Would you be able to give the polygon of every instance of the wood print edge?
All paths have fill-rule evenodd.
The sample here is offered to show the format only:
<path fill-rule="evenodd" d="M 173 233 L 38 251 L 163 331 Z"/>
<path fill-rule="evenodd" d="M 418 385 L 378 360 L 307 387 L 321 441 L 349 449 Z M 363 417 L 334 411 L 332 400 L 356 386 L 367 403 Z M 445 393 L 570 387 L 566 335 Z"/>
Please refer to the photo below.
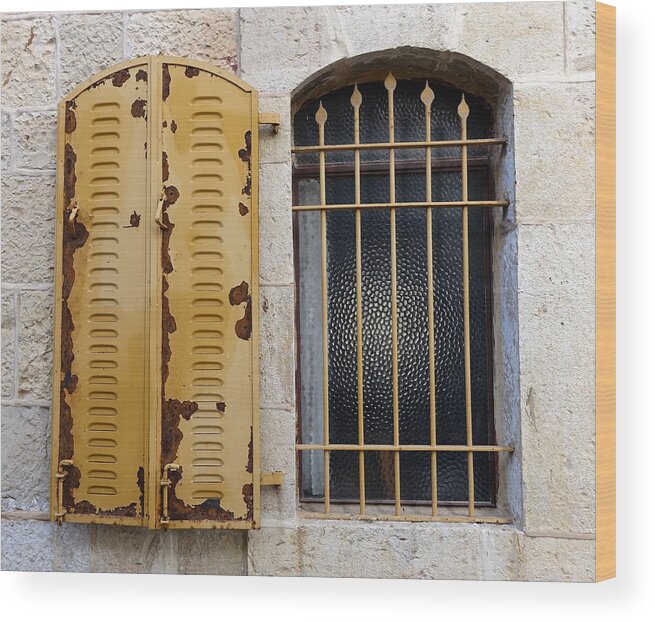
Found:
<path fill-rule="evenodd" d="M 616 9 L 612 6 L 596 2 L 596 261 L 596 581 L 602 581 L 616 576 L 616 234 L 616 158 L 615 145 L 616 123 Z"/>

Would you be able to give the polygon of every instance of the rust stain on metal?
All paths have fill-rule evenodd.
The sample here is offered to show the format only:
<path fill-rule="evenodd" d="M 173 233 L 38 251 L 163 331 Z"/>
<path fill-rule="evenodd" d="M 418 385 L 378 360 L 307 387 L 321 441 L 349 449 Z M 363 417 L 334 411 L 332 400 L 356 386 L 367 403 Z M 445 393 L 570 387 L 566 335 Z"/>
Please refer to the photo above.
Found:
<path fill-rule="evenodd" d="M 239 202 L 239 212 L 241 216 L 245 216 L 249 213 L 249 209 L 247 205 L 246 206 L 243 202 Z"/>
<path fill-rule="evenodd" d="M 229 301 L 232 306 L 237 306 L 246 302 L 243 318 L 239 319 L 235 324 L 235 332 L 238 337 L 243 340 L 249 340 L 252 332 L 252 299 L 248 292 L 249 288 L 248 284 L 243 280 L 241 284 L 232 288 L 229 293 Z"/>
<path fill-rule="evenodd" d="M 199 75 L 200 71 L 199 69 L 195 67 L 187 66 L 184 73 L 186 77 L 191 78 L 195 77 Z"/>
<path fill-rule="evenodd" d="M 245 147 L 239 150 L 238 155 L 241 160 L 247 164 L 247 170 L 246 183 L 242 190 L 242 194 L 248 197 L 250 197 L 252 189 L 252 161 L 251 157 L 252 151 L 252 134 L 250 130 L 247 130 L 244 137 L 245 143 Z"/>
<path fill-rule="evenodd" d="M 66 143 L 64 149 L 64 177 L 63 181 L 64 193 L 64 202 L 68 209 L 69 204 L 75 195 L 75 187 L 77 179 L 76 177 L 75 168 L 77 156 L 72 146 L 68 143 Z"/>
<path fill-rule="evenodd" d="M 251 425 L 250 430 L 250 439 L 248 447 L 248 460 L 246 466 L 246 471 L 251 474 L 253 473 L 253 428 Z"/>
<path fill-rule="evenodd" d="M 71 134 L 76 130 L 77 124 L 76 116 L 73 109 L 77 106 L 74 100 L 66 102 L 65 123 L 65 134 Z"/>
<path fill-rule="evenodd" d="M 246 516 L 247 520 L 253 520 L 254 515 L 253 504 L 253 483 L 245 483 L 242 488 L 242 493 L 243 499 L 247 509 Z"/>
<path fill-rule="evenodd" d="M 140 493 L 139 500 L 139 505 L 141 509 L 141 515 L 143 515 L 145 507 L 144 503 L 145 501 L 145 482 L 144 467 L 141 465 L 137 471 L 137 485 L 139 489 Z"/>
<path fill-rule="evenodd" d="M 148 80 L 148 76 L 147 72 L 143 69 L 139 69 L 136 74 L 136 80 L 138 81 L 142 81 L 147 82 Z"/>
<path fill-rule="evenodd" d="M 130 77 L 130 73 L 128 69 L 124 69 L 111 75 L 112 80 L 112 84 L 116 87 L 121 87 Z"/>
<path fill-rule="evenodd" d="M 178 199 L 180 195 L 178 190 L 175 186 L 171 185 L 172 186 L 164 186 L 164 192 L 165 200 L 163 209 L 165 209 L 171 205 L 175 204 Z"/>
<path fill-rule="evenodd" d="M 142 118 L 146 119 L 146 109 L 147 101 L 138 97 L 132 104 L 131 109 L 131 115 L 136 118 Z"/>
<path fill-rule="evenodd" d="M 135 211 L 130 215 L 130 224 L 128 225 L 123 226 L 123 228 L 133 228 L 131 227 L 138 228 L 140 224 L 140 222 L 141 216 Z"/>
<path fill-rule="evenodd" d="M 177 131 L 177 124 L 175 120 L 172 120 L 170 126 L 171 131 L 174 133 Z"/>
<path fill-rule="evenodd" d="M 168 180 L 169 176 L 169 167 L 168 156 L 166 151 L 162 151 L 162 181 L 164 182 Z"/>
<path fill-rule="evenodd" d="M 166 101 L 170 94 L 170 89 L 171 77 L 168 65 L 164 64 L 162 68 L 162 100 Z"/>

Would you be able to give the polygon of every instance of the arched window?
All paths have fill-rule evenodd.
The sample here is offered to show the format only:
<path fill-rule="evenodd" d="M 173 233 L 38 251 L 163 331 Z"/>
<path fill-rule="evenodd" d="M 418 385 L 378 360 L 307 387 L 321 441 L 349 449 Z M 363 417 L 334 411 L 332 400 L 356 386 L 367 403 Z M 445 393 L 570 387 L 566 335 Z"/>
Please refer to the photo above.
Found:
<path fill-rule="evenodd" d="M 396 79 L 390 71 L 386 79 L 348 85 L 301 104 L 294 117 L 294 212 L 297 301 L 301 502 L 322 501 L 325 514 L 438 517 L 442 506 L 467 506 L 461 514 L 472 519 L 479 507 L 496 504 L 496 452 L 510 449 L 495 446 L 492 390 L 493 386 L 490 211 L 507 204 L 495 198 L 490 170 L 492 150 L 501 148 L 504 140 L 493 136 L 494 114 L 485 100 L 431 79 Z"/>

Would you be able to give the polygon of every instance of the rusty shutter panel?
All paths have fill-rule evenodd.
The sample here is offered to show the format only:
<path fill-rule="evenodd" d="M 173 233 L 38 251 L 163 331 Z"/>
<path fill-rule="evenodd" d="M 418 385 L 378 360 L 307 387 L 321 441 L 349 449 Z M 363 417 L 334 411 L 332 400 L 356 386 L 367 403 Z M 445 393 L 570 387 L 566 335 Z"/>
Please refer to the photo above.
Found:
<path fill-rule="evenodd" d="M 59 150 L 58 167 L 56 287 L 53 429 L 53 473 L 52 518 L 65 512 L 67 521 L 144 524 L 144 488 L 147 483 L 145 452 L 146 415 L 145 408 L 146 365 L 144 328 L 148 304 L 146 281 L 146 228 L 143 221 L 148 193 L 146 150 L 147 135 L 148 63 L 125 63 L 80 86 L 59 107 Z"/>
<path fill-rule="evenodd" d="M 259 514 L 257 328 L 257 93 L 238 79 L 206 64 L 165 57 L 150 57 L 124 63 L 99 74 L 70 94 L 60 105 L 57 216 L 57 252 L 51 517 L 69 521 L 179 527 L 256 528 Z"/>
<path fill-rule="evenodd" d="M 159 465 L 163 477 L 162 522 L 172 527 L 211 527 L 256 528 L 259 511 L 258 427 L 257 344 L 256 320 L 257 314 L 257 92 L 233 76 L 204 64 L 164 58 L 160 69 L 161 91 L 158 104 L 161 168 L 156 192 L 162 195 L 161 290 L 161 452 Z"/>

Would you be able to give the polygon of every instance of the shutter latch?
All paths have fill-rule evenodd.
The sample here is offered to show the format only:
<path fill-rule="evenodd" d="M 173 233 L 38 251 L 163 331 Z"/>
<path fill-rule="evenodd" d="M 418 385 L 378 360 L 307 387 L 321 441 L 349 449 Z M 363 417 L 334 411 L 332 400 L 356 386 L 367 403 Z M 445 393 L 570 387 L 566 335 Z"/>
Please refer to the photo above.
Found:
<path fill-rule="evenodd" d="M 160 483 L 162 488 L 162 514 L 160 522 L 163 526 L 169 523 L 169 509 L 168 505 L 169 499 L 169 489 L 172 483 L 172 482 L 169 478 L 169 471 L 180 471 L 180 465 L 174 463 L 170 463 L 165 465 L 163 469 L 162 478 Z"/>
<path fill-rule="evenodd" d="M 69 459 L 59 461 L 57 473 L 54 475 L 57 479 L 57 512 L 54 514 L 57 521 L 61 526 L 64 516 L 67 512 L 63 505 L 63 479 L 69 474 L 68 467 L 73 466 L 73 460 Z"/>
<path fill-rule="evenodd" d="M 261 125 L 271 125 L 273 130 L 274 135 L 278 133 L 281 124 L 280 119 L 280 115 L 276 113 L 259 113 L 259 117 L 258 122 Z"/>

